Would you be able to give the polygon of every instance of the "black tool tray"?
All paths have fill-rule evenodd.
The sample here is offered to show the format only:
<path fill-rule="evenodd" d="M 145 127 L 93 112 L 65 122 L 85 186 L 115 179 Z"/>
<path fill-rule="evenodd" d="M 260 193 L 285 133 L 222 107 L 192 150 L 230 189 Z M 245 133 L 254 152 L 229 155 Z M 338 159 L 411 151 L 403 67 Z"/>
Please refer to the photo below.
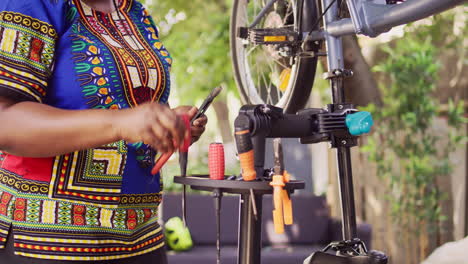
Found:
<path fill-rule="evenodd" d="M 271 185 L 270 187 L 270 181 L 261 181 L 257 180 L 253 181 L 233 180 L 213 180 L 209 178 L 209 175 L 191 175 L 186 177 L 176 176 L 174 178 L 174 182 L 177 183 L 191 186 L 192 189 L 206 191 L 212 191 L 215 189 L 220 189 L 221 192 L 240 194 L 249 193 L 251 189 L 257 194 L 270 194 L 274 191 Z M 287 183 L 286 182 L 284 189 L 285 189 L 292 193 L 297 189 L 304 189 L 306 184 L 302 181 L 293 180 Z M 225 176 L 226 179 L 229 176 Z"/>

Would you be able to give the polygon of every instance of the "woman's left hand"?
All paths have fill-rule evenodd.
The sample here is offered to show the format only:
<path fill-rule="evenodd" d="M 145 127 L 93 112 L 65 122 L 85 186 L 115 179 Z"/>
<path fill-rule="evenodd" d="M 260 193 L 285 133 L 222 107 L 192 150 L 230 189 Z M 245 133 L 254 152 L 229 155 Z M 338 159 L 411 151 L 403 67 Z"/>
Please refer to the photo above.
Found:
<path fill-rule="evenodd" d="M 203 116 L 195 120 L 194 121 L 191 127 L 191 129 L 192 143 L 193 143 L 199 140 L 200 136 L 204 133 L 206 125 L 208 121 L 208 120 L 205 114 Z M 176 113 L 181 115 L 184 114 L 188 115 L 189 119 L 191 120 L 196 114 L 198 110 L 198 108 L 193 106 L 180 106 L 173 109 Z"/>

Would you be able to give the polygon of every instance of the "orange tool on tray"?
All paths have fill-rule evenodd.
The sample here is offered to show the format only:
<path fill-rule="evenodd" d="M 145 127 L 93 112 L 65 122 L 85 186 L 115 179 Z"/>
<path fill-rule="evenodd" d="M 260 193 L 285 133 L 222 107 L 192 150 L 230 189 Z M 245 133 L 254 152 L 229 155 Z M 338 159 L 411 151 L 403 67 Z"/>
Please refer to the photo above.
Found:
<path fill-rule="evenodd" d="M 191 142 L 190 126 L 191 128 L 190 121 L 187 115 L 181 115 L 181 117 L 184 122 L 187 131 L 182 145 L 179 149 L 180 154 L 181 153 L 187 153 Z M 151 172 L 152 175 L 156 174 L 160 171 L 162 167 L 169 159 L 172 156 L 173 152 L 167 152 L 169 153 L 164 153 L 160 156 L 156 162 L 156 163 Z"/>
<path fill-rule="evenodd" d="M 293 225 L 292 204 L 288 191 L 283 188 L 290 180 L 289 174 L 284 170 L 283 154 L 281 142 L 279 138 L 274 140 L 274 172 L 275 174 L 270 184 L 273 188 L 273 199 L 274 205 L 273 216 L 275 231 L 276 233 L 280 234 L 284 233 L 284 225 Z"/>

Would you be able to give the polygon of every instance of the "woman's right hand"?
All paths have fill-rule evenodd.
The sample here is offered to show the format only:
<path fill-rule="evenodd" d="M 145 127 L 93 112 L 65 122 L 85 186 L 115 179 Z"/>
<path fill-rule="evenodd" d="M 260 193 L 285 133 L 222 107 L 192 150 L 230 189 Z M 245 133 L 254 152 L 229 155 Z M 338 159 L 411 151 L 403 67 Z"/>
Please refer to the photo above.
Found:
<path fill-rule="evenodd" d="M 157 103 L 147 103 L 131 109 L 125 109 L 116 111 L 115 115 L 116 119 L 115 128 L 119 138 L 131 143 L 144 142 L 160 152 L 165 153 L 175 151 L 183 142 L 186 132 L 187 132 L 183 120 L 176 113 L 167 106 Z"/>

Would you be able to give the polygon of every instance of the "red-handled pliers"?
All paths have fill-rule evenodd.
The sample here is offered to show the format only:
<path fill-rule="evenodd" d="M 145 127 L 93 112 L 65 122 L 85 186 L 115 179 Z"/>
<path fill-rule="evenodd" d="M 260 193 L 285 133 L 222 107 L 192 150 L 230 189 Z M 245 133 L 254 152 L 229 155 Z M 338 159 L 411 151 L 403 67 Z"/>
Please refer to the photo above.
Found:
<path fill-rule="evenodd" d="M 182 145 L 181 147 L 180 145 L 179 152 L 182 153 L 187 153 L 190 145 L 191 143 L 191 135 L 190 130 L 191 132 L 191 126 L 190 121 L 188 116 L 184 114 L 180 116 L 182 119 L 184 123 L 185 127 L 187 131 L 185 135 L 184 141 Z M 174 151 L 166 153 L 165 153 L 160 156 L 156 162 L 156 163 L 151 172 L 151 174 L 155 175 L 156 174 L 160 171 L 162 167 L 169 159 L 172 155 Z"/>

